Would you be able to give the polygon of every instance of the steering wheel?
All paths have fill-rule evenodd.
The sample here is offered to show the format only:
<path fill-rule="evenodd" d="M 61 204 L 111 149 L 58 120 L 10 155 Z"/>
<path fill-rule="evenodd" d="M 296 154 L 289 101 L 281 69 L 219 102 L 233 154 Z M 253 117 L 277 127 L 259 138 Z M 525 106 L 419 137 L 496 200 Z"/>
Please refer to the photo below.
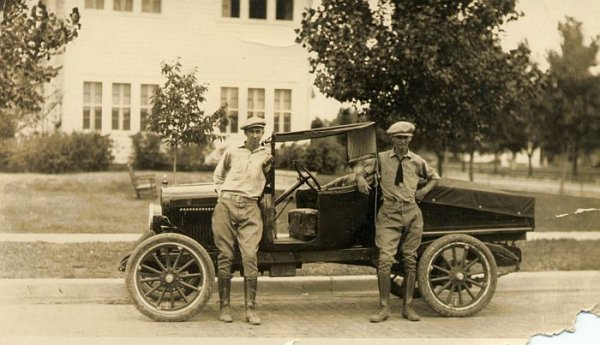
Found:
<path fill-rule="evenodd" d="M 300 181 L 302 181 L 302 183 L 306 183 L 311 189 L 317 192 L 321 190 L 321 187 L 319 183 L 312 173 L 298 161 L 294 160 L 293 165 L 296 171 L 298 172 Z"/>

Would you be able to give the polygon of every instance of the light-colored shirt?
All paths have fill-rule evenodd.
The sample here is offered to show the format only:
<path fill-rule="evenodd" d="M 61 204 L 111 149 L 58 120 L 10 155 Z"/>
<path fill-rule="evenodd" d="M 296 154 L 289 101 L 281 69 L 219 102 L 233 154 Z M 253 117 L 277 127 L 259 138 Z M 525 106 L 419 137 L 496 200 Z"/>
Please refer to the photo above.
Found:
<path fill-rule="evenodd" d="M 426 180 L 431 180 L 440 179 L 439 175 L 427 163 L 422 157 L 410 151 L 406 155 L 399 157 L 392 148 L 390 150 L 379 153 L 379 159 L 381 174 L 381 179 L 380 184 L 384 199 L 408 202 L 415 202 L 415 194 L 420 177 Z M 403 174 L 403 181 L 397 185 L 395 184 L 396 174 L 400 163 L 402 164 Z"/>
<path fill-rule="evenodd" d="M 213 180 L 217 187 L 217 191 L 219 195 L 224 192 L 235 194 L 258 200 L 263 191 L 266 181 L 264 170 L 263 163 L 270 153 L 270 149 L 261 146 L 253 151 L 248 150 L 244 145 L 240 147 L 233 147 L 226 150 L 221 157 L 213 175 Z"/>

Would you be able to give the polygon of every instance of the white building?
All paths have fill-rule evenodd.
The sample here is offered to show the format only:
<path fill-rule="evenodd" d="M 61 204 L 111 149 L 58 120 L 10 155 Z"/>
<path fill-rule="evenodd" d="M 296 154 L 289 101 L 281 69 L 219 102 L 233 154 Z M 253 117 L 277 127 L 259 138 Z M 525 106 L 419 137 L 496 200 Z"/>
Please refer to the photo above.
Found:
<path fill-rule="evenodd" d="M 242 119 L 252 114 L 265 117 L 267 124 L 266 132 L 309 129 L 311 120 L 309 105 L 312 93 L 307 51 L 295 42 L 295 29 L 300 26 L 301 15 L 305 7 L 311 7 L 311 0 L 47 0 L 46 4 L 61 17 L 68 14 L 73 7 L 79 7 L 82 27 L 78 38 L 68 44 L 66 51 L 60 58 L 63 69 L 54 84 L 60 91 L 58 106 L 54 108 L 52 116 L 63 131 L 98 131 L 104 134 L 110 134 L 115 144 L 113 151 L 117 162 L 122 163 L 128 159 L 131 149 L 131 136 L 143 128 L 145 117 L 151 108 L 148 97 L 153 87 L 163 82 L 160 70 L 161 61 L 171 62 L 179 56 L 185 69 L 197 68 L 198 81 L 208 84 L 207 100 L 204 105 L 205 113 L 212 113 L 223 103 L 228 103 L 231 120 L 228 142 L 241 140 L 243 135 L 238 128 Z"/>

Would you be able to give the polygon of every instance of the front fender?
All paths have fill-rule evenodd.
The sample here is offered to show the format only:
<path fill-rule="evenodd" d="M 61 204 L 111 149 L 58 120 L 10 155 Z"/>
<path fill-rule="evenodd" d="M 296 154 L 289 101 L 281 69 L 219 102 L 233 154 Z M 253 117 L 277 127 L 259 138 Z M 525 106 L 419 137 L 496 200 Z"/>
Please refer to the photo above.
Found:
<path fill-rule="evenodd" d="M 494 256 L 496 262 L 498 266 L 504 267 L 511 266 L 515 266 L 518 271 L 521 260 L 521 252 L 519 248 L 515 247 L 507 247 L 502 245 L 490 243 L 484 243 L 490 250 Z"/>

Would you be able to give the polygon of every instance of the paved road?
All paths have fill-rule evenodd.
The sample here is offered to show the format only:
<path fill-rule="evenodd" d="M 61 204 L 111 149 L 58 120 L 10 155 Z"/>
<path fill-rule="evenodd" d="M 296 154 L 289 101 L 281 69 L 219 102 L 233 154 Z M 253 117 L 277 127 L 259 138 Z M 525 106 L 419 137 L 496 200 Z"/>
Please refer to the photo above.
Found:
<path fill-rule="evenodd" d="M 530 336 L 539 333 L 552 333 L 571 327 L 578 311 L 594 309 L 600 313 L 600 290 L 596 288 L 597 274 L 575 284 L 568 273 L 557 272 L 532 280 L 532 284 L 512 284 L 510 275 L 501 279 L 507 279 L 508 284 L 500 284 L 492 302 L 477 316 L 466 318 L 446 318 L 438 316 L 420 298 L 416 302 L 416 309 L 424 318 L 420 323 L 410 323 L 399 316 L 401 301 L 394 298 L 392 303 L 393 315 L 391 320 L 382 324 L 371 324 L 366 319 L 376 306 L 376 291 L 290 294 L 275 293 L 259 295 L 259 309 L 265 323 L 258 327 L 252 327 L 243 321 L 241 291 L 234 291 L 234 324 L 223 324 L 217 320 L 217 302 L 214 295 L 202 314 L 187 322 L 177 323 L 157 323 L 145 318 L 130 304 L 44 304 L 28 302 L 15 303 L 6 301 L 0 305 L 0 344 L 34 343 L 39 344 L 53 343 L 68 344 L 72 343 L 103 344 L 138 343 L 150 344 L 172 342 L 180 344 L 229 343 L 238 342 L 239 338 L 253 342 L 283 344 L 292 339 L 301 339 L 296 345 L 317 343 L 325 338 L 328 344 L 340 343 L 349 344 L 375 340 L 379 344 L 387 343 L 434 344 L 474 343 L 479 344 L 525 344 Z M 210 337 L 201 341 L 197 338 Z"/>

